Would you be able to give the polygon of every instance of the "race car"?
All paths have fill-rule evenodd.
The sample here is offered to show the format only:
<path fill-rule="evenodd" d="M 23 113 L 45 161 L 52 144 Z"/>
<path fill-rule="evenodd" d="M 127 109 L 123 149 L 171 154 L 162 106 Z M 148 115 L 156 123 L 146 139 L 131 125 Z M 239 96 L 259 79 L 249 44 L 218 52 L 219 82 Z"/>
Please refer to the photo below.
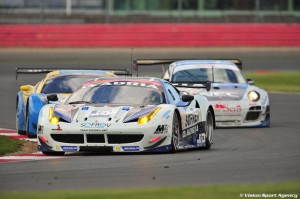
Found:
<path fill-rule="evenodd" d="M 270 109 L 268 93 L 264 90 L 255 86 L 253 86 L 254 82 L 252 79 L 246 79 L 241 71 L 242 67 L 242 62 L 237 59 L 233 59 L 229 60 L 149 60 L 135 60 L 135 68 L 139 65 L 163 65 L 165 70 L 164 74 L 162 78 L 169 81 L 180 90 L 190 94 L 202 93 L 212 103 L 215 115 L 216 123 L 217 127 L 270 127 Z M 202 88 L 194 88 L 202 84 L 209 84 L 211 89 L 207 90 Z"/>
<path fill-rule="evenodd" d="M 40 110 L 45 104 L 52 103 L 53 100 L 57 103 L 61 103 L 65 101 L 70 94 L 77 89 L 81 87 L 84 82 L 95 78 L 99 78 L 112 77 L 116 76 L 114 73 L 100 70 L 62 70 L 42 69 L 38 69 L 18 68 L 15 74 L 22 73 L 48 73 L 45 78 L 38 82 L 35 86 L 29 85 L 24 85 L 20 87 L 20 90 L 17 95 L 16 106 L 16 129 L 19 134 L 25 134 L 29 137 L 32 138 L 36 137 L 38 116 Z M 51 99 L 52 94 L 58 94 L 54 96 L 58 98 L 58 99 Z"/>
<path fill-rule="evenodd" d="M 168 82 L 157 78 L 111 78 L 91 81 L 85 83 L 82 88 L 74 92 L 67 100 L 64 104 L 48 104 L 41 109 L 38 121 L 38 149 L 43 153 L 49 155 L 54 155 L 63 154 L 66 152 L 89 151 L 122 152 L 174 152 L 185 149 L 202 147 L 209 150 L 213 142 L 213 132 L 215 125 L 213 108 L 205 97 L 198 95 L 184 95 L 177 89 Z"/>

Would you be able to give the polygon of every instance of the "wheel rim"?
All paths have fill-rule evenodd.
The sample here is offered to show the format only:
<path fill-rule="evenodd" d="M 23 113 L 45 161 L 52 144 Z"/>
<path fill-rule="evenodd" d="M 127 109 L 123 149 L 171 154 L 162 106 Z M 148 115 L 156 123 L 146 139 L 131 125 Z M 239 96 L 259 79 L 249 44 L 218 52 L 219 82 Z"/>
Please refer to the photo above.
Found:
<path fill-rule="evenodd" d="M 209 111 L 207 115 L 206 128 L 206 140 L 210 142 L 208 143 L 212 143 L 213 139 L 213 121 L 211 112 Z"/>
<path fill-rule="evenodd" d="M 177 114 L 174 114 L 173 125 L 173 144 L 175 149 L 178 149 L 179 143 L 179 129 L 180 129 L 179 125 L 178 118 Z"/>

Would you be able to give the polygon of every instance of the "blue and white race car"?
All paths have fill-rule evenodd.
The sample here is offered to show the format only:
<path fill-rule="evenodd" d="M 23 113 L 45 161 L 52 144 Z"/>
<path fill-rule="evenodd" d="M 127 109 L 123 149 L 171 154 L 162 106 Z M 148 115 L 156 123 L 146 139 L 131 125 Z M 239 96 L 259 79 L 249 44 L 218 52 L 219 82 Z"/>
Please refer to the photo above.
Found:
<path fill-rule="evenodd" d="M 45 154 L 52 155 L 64 154 L 66 152 L 89 151 L 126 152 L 163 152 L 170 151 L 175 152 L 180 149 L 199 148 L 204 148 L 209 149 L 213 142 L 213 130 L 215 125 L 213 108 L 205 97 L 201 95 L 184 95 L 177 89 L 168 82 L 157 78 L 111 78 L 107 79 L 96 80 L 85 83 L 82 88 L 74 92 L 65 103 L 60 105 L 48 104 L 41 109 L 38 122 L 38 149 Z"/>
<path fill-rule="evenodd" d="M 111 72 L 104 71 L 100 70 L 56 70 L 52 71 L 51 69 L 30 69 L 18 68 L 16 72 L 19 73 L 48 73 L 45 77 L 34 86 L 30 85 L 24 85 L 20 87 L 20 90 L 17 95 L 16 107 L 16 129 L 19 134 L 26 134 L 29 138 L 36 137 L 38 116 L 41 108 L 46 104 L 51 103 L 52 94 L 57 94 L 56 97 L 58 98 L 55 103 L 63 103 L 72 92 L 81 87 L 83 83 L 89 80 L 97 78 L 115 77 L 116 75 Z"/>
<path fill-rule="evenodd" d="M 254 82 L 252 79 L 246 79 L 241 71 L 242 65 L 241 61 L 236 59 L 230 60 L 181 60 L 135 60 L 135 66 L 142 65 L 163 65 L 165 70 L 164 74 L 162 78 L 169 81 L 180 90 L 189 94 L 203 94 L 212 103 L 215 115 L 216 123 L 217 127 L 270 127 L 270 109 L 268 93 L 259 87 L 253 86 Z M 210 85 L 208 90 L 198 87 L 206 84 Z"/>

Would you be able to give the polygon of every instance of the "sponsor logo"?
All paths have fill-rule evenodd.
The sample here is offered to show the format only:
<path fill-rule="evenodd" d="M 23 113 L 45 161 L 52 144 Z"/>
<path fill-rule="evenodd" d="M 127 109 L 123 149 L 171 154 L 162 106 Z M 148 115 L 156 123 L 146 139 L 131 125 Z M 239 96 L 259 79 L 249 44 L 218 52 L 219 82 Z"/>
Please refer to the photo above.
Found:
<path fill-rule="evenodd" d="M 59 124 L 58 124 L 56 129 L 52 129 L 52 131 L 62 131 L 62 130 Z"/>
<path fill-rule="evenodd" d="M 201 133 L 203 134 L 199 134 L 199 138 L 197 140 L 197 144 L 201 144 L 205 143 L 205 139 L 206 137 L 205 133 Z"/>
<path fill-rule="evenodd" d="M 119 145 L 114 147 L 114 151 L 119 152 L 120 151 L 122 147 Z"/>
<path fill-rule="evenodd" d="M 168 132 L 168 125 L 159 125 L 155 131 L 154 134 L 164 134 Z"/>
<path fill-rule="evenodd" d="M 185 127 L 188 127 L 198 122 L 199 120 L 199 115 L 197 114 L 187 114 L 185 120 Z"/>
<path fill-rule="evenodd" d="M 111 113 L 111 111 L 92 111 L 92 114 L 91 112 L 90 117 L 109 117 L 109 116 Z"/>
<path fill-rule="evenodd" d="M 82 110 L 88 110 L 90 108 L 88 107 L 82 107 L 81 111 Z"/>
<path fill-rule="evenodd" d="M 111 124 L 104 123 L 100 123 L 96 122 L 94 123 L 81 123 L 80 127 L 83 128 L 89 128 L 93 129 L 91 128 L 97 128 L 95 129 L 100 128 L 107 128 L 111 126 Z"/>
<path fill-rule="evenodd" d="M 123 107 L 122 110 L 127 111 L 131 110 L 130 109 L 130 107 Z"/>
<path fill-rule="evenodd" d="M 169 110 L 165 112 L 162 116 L 162 118 L 168 119 L 170 116 L 171 110 Z"/>
<path fill-rule="evenodd" d="M 61 147 L 60 145 L 56 145 L 55 147 L 56 151 L 60 151 Z"/>
<path fill-rule="evenodd" d="M 62 150 L 67 152 L 71 152 L 78 151 L 78 147 L 76 146 L 61 146 Z"/>
<path fill-rule="evenodd" d="M 188 136 L 199 132 L 199 125 L 197 124 L 195 125 L 184 130 L 183 129 L 182 136 L 184 138 Z"/>
<path fill-rule="evenodd" d="M 229 107 L 223 104 L 216 104 L 215 107 L 216 110 L 220 112 L 221 111 L 225 113 L 228 112 L 241 112 L 241 107 L 242 106 L 238 105 L 234 107 Z"/>
<path fill-rule="evenodd" d="M 115 86 L 121 85 L 136 86 L 140 87 L 144 87 L 157 89 L 159 88 L 155 85 L 147 83 L 137 82 L 125 82 L 119 81 L 121 82 L 108 82 L 101 85 L 117 85 Z"/>
<path fill-rule="evenodd" d="M 131 151 L 131 152 L 135 151 L 139 151 L 140 150 L 139 146 L 122 146 L 123 151 Z"/>

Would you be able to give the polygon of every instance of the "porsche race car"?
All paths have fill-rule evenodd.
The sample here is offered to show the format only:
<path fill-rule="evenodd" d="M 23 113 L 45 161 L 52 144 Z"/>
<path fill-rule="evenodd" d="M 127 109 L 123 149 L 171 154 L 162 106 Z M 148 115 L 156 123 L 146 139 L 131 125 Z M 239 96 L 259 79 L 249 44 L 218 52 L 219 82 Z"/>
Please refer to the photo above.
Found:
<path fill-rule="evenodd" d="M 242 64 L 240 60 L 236 59 L 230 60 L 135 60 L 136 69 L 138 65 L 163 65 L 165 70 L 164 74 L 162 78 L 169 81 L 180 90 L 190 94 L 203 94 L 212 103 L 215 115 L 216 123 L 217 127 L 270 127 L 270 111 L 269 98 L 268 94 L 264 89 L 254 86 L 254 80 L 245 78 L 241 70 L 242 68 Z M 204 85 L 209 84 L 210 89 L 197 88 L 198 86 L 203 84 Z"/>
<path fill-rule="evenodd" d="M 16 106 L 16 129 L 19 134 L 25 134 L 31 138 L 36 137 L 38 116 L 41 108 L 46 104 L 52 103 L 52 100 L 55 100 L 55 103 L 63 103 L 72 92 L 81 87 L 84 82 L 95 78 L 99 78 L 112 77 L 116 76 L 114 73 L 100 70 L 61 70 L 41 69 L 30 69 L 18 68 L 16 72 L 19 73 L 48 73 L 45 78 L 38 82 L 35 86 L 29 85 L 24 85 L 20 87 L 20 90 L 17 95 Z M 56 94 L 57 100 L 55 98 L 51 100 L 51 94 Z"/>
<path fill-rule="evenodd" d="M 82 88 L 74 92 L 67 100 L 64 104 L 49 104 L 44 106 L 41 110 L 38 121 L 38 149 L 48 155 L 54 155 L 63 154 L 66 152 L 89 151 L 124 152 L 164 152 L 169 151 L 176 152 L 177 150 L 202 147 L 208 149 L 210 148 L 213 142 L 213 132 L 215 125 L 213 108 L 205 97 L 201 95 L 184 95 L 177 89 L 168 82 L 157 78 L 112 78 L 90 81 L 85 83 Z"/>

